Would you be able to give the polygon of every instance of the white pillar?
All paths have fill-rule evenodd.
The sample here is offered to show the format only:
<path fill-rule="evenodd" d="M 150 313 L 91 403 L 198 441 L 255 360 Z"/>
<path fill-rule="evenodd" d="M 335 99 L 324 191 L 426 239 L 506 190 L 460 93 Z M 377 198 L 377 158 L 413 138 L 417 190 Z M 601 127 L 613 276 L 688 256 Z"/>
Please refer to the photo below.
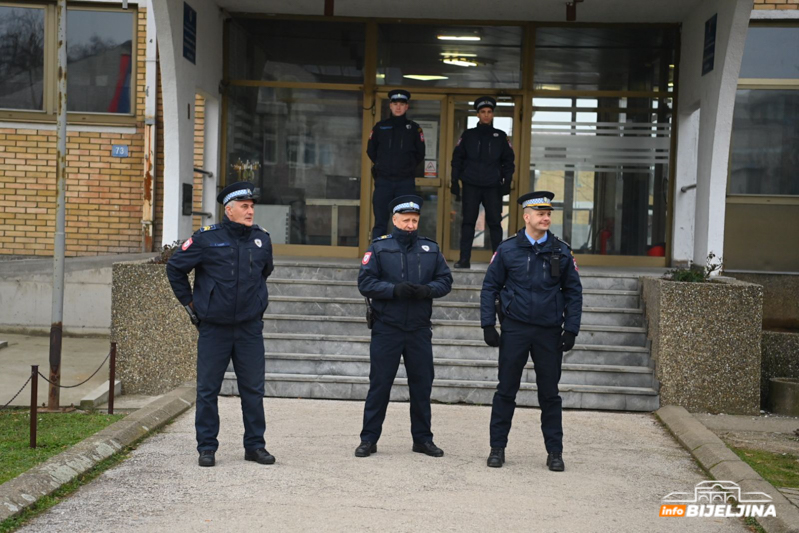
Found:
<path fill-rule="evenodd" d="M 679 142 L 676 172 L 672 259 L 676 264 L 690 259 L 697 264 L 704 265 L 709 252 L 722 257 L 724 252 L 724 223 L 731 129 L 737 84 L 749 19 L 753 4 L 753 0 L 709 0 L 699 4 L 683 23 L 679 93 Z M 714 66 L 712 71 L 702 76 L 702 65 L 704 49 L 705 22 L 717 14 Z M 680 190 L 695 176 L 696 190 L 684 193 Z M 693 236 L 688 230 L 693 224 Z M 691 216 L 692 200 L 695 205 Z"/>

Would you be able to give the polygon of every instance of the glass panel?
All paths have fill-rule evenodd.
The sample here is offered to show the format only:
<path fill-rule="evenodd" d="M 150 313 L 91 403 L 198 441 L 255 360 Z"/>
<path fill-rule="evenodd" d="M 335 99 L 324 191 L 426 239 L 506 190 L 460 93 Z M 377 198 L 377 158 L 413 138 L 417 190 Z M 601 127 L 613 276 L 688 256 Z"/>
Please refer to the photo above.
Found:
<path fill-rule="evenodd" d="M 729 194 L 776 195 L 799 195 L 799 180 L 796 173 L 799 150 L 799 90 L 750 90 L 738 89 L 736 98 L 733 121 L 731 165 Z"/>
<path fill-rule="evenodd" d="M 228 38 L 228 66 L 230 79 L 243 79 L 267 81 L 277 81 L 335 83 L 361 83 L 363 79 L 363 70 L 365 43 L 365 25 L 360 23 L 277 20 L 267 20 L 255 18 L 234 18 L 229 25 Z"/>
<path fill-rule="evenodd" d="M 626 28 L 540 27 L 536 31 L 534 74 L 534 88 L 544 90 L 619 90 L 642 91 L 672 91 L 673 70 L 678 28 L 630 27 Z"/>
<path fill-rule="evenodd" d="M 746 78 L 799 79 L 799 27 L 750 27 L 747 36 L 740 74 L 739 78 Z"/>
<path fill-rule="evenodd" d="M 255 221 L 269 231 L 274 243 L 347 246 L 357 246 L 360 197 L 362 94 L 357 92 L 245 87 L 228 88 L 227 135 L 227 183 L 245 179 L 253 181 L 261 190 L 261 200 L 256 206 Z"/>
<path fill-rule="evenodd" d="M 452 87 L 465 88 L 519 88 L 521 84 L 521 52 L 523 29 L 516 26 L 465 26 L 451 27 L 436 25 L 385 24 L 378 26 L 378 60 L 377 83 L 394 86 Z"/>
<path fill-rule="evenodd" d="M 0 108 L 30 110 L 43 110 L 44 21 L 44 8 L 0 7 Z"/>
<path fill-rule="evenodd" d="M 464 130 L 476 127 L 478 121 L 477 114 L 474 108 L 474 98 L 467 98 L 454 101 L 454 138 L 457 139 Z M 494 113 L 493 127 L 505 131 L 510 139 L 513 134 L 513 119 L 515 106 L 511 99 L 499 97 Z M 462 212 L 462 203 L 451 198 L 449 217 L 450 231 L 450 245 L 452 249 L 459 249 L 461 236 Z M 472 250 L 493 250 L 488 228 L 485 224 L 484 208 L 481 203 L 477 222 L 475 226 L 475 235 L 472 245 Z M 509 195 L 505 195 L 503 199 L 502 220 L 503 239 L 508 237 L 509 207 Z"/>
<path fill-rule="evenodd" d="M 668 186 L 672 99 L 609 98 L 534 98 L 529 183 L 529 190 L 549 190 L 556 194 L 554 203 L 558 208 L 553 215 L 552 231 L 569 242 L 577 253 L 612 255 L 665 255 L 666 205 Z"/>
<path fill-rule="evenodd" d="M 71 112 L 121 113 L 126 114 L 131 113 L 131 93 L 133 12 L 106 12 L 69 9 L 67 20 L 67 43 L 68 69 L 67 108 Z"/>

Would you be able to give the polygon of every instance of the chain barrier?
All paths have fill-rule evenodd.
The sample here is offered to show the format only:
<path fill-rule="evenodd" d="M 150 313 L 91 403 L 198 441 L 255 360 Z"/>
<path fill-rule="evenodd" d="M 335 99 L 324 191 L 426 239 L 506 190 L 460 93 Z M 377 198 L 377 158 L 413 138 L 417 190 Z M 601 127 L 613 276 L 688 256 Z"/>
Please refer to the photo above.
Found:
<path fill-rule="evenodd" d="M 103 366 L 110 357 L 111 353 L 110 350 L 106 357 L 97 369 L 85 380 L 79 383 L 72 385 L 66 386 L 58 384 L 58 385 L 52 382 L 40 372 L 38 372 L 39 376 L 45 380 L 48 383 L 57 387 L 66 389 L 73 388 L 83 385 L 95 376 Z"/>
<path fill-rule="evenodd" d="M 15 400 L 28 384 L 31 380 L 32 379 L 32 375 L 28 377 L 28 378 L 21 388 L 19 390 L 4 406 L 0 408 L 0 410 L 4 410 L 5 409 Z"/>

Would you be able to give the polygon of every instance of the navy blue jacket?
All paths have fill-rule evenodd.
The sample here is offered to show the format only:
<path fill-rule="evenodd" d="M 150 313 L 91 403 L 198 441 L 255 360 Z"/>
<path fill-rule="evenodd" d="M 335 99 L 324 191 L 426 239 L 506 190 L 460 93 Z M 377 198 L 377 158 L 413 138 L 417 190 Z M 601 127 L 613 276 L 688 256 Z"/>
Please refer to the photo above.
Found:
<path fill-rule="evenodd" d="M 467 129 L 461 136 L 454 150 L 451 163 L 452 169 L 452 180 L 480 187 L 497 187 L 511 180 L 515 169 L 514 152 L 505 132 L 495 128 L 490 125 L 478 124 L 475 128 Z"/>
<path fill-rule="evenodd" d="M 492 326 L 496 323 L 495 300 L 498 294 L 504 315 L 518 321 L 544 327 L 560 327 L 577 335 L 580 328 L 582 309 L 582 285 L 570 247 L 548 231 L 546 242 L 534 248 L 526 236 L 524 227 L 517 234 L 501 243 L 492 259 L 485 276 L 481 293 L 481 327 Z M 554 251 L 560 249 L 560 277 L 551 276 L 551 259 Z"/>
<path fill-rule="evenodd" d="M 395 231 L 394 233 L 374 240 L 364 256 L 358 278 L 358 287 L 361 294 L 371 299 L 376 319 L 404 330 L 409 331 L 431 327 L 432 298 L 439 298 L 448 294 L 451 290 L 453 279 L 449 268 L 436 242 L 427 238 L 404 232 Z M 395 284 L 406 282 L 428 285 L 432 290 L 431 298 L 421 300 L 411 299 L 405 300 L 395 299 L 393 293 Z"/>
<path fill-rule="evenodd" d="M 373 169 L 375 179 L 385 179 L 395 181 L 414 177 L 415 169 L 425 156 L 425 148 L 423 132 L 420 126 L 404 116 L 394 117 L 378 122 L 372 129 L 367 147 L 367 154 L 374 165 Z"/>
<path fill-rule="evenodd" d="M 184 307 L 193 301 L 194 309 L 200 320 L 218 324 L 238 324 L 262 317 L 268 303 L 266 280 L 274 268 L 271 239 L 268 233 L 256 225 L 249 227 L 231 222 L 226 217 L 222 223 L 204 227 L 198 231 L 175 252 L 167 264 L 167 275 L 176 297 Z M 187 276 L 191 270 L 195 270 L 195 278 L 193 295 Z"/>

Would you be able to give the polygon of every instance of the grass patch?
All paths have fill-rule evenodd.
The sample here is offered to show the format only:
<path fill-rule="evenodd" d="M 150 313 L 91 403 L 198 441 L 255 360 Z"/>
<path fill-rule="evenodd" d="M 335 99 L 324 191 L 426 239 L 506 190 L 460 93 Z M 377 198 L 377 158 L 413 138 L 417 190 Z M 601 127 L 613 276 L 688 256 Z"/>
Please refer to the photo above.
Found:
<path fill-rule="evenodd" d="M 38 417 L 37 448 L 29 448 L 30 411 L 21 409 L 9 409 L 0 412 L 0 484 L 5 482 L 56 455 L 111 424 L 121 419 L 125 415 L 110 415 L 99 413 L 85 413 L 81 412 L 65 413 L 40 413 Z"/>
<path fill-rule="evenodd" d="M 766 480 L 777 488 L 784 487 L 799 488 L 799 459 L 796 455 L 790 454 L 775 453 L 751 449 L 730 447 L 744 462 L 748 464 L 759 474 Z"/>

